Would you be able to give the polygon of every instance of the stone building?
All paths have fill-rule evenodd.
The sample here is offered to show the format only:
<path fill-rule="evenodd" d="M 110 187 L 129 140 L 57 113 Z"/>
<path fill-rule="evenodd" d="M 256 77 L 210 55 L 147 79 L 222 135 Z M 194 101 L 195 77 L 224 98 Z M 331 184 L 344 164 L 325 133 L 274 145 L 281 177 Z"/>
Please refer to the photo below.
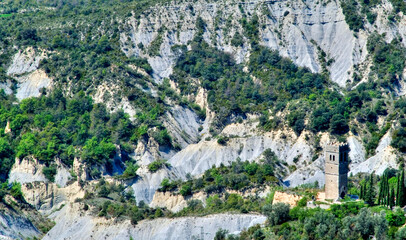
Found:
<path fill-rule="evenodd" d="M 349 161 L 348 156 L 349 148 L 348 144 L 330 144 L 325 147 L 325 199 L 330 199 L 335 200 L 346 197 L 347 192 L 348 188 L 347 187 L 348 163 Z"/>

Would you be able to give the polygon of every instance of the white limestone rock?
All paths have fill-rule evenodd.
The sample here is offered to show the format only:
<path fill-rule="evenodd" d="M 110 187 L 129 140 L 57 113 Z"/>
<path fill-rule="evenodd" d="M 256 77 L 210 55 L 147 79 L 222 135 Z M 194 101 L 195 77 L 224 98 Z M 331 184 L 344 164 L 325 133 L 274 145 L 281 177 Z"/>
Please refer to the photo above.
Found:
<path fill-rule="evenodd" d="M 41 95 L 40 91 L 42 88 L 49 89 L 52 83 L 52 81 L 46 74 L 43 70 L 36 70 L 30 73 L 19 77 L 15 77 L 18 83 L 17 86 L 17 92 L 16 97 L 20 100 L 31 97 L 38 97 Z"/>
<path fill-rule="evenodd" d="M 221 228 L 227 230 L 231 233 L 237 234 L 243 230 L 257 224 L 262 224 L 266 222 L 266 217 L 262 215 L 248 214 L 219 214 L 202 217 L 162 218 L 141 221 L 136 225 L 132 225 L 129 220 L 119 222 L 102 218 L 93 217 L 85 213 L 80 214 L 80 208 L 79 204 L 72 204 L 72 206 L 67 205 L 50 216 L 56 223 L 55 227 L 50 230 L 43 239 L 46 240 L 50 239 L 55 240 L 62 239 L 67 240 L 72 239 L 130 239 L 131 236 L 133 239 L 154 240 L 178 240 L 199 238 L 204 240 L 213 239 L 216 232 Z"/>

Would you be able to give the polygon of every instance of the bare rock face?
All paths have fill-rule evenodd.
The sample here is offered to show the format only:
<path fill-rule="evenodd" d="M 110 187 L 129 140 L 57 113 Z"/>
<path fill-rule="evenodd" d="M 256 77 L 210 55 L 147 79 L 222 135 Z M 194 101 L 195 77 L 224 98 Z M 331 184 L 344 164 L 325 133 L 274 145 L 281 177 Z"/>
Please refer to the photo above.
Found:
<path fill-rule="evenodd" d="M 10 127 L 10 121 L 7 121 L 7 124 L 4 130 L 5 135 L 6 134 L 11 132 L 12 131 Z"/>
<path fill-rule="evenodd" d="M 40 89 L 45 88 L 51 88 L 52 81 L 46 74 L 43 70 L 38 69 L 41 60 L 47 57 L 45 51 L 35 50 L 31 47 L 29 47 L 24 50 L 21 50 L 14 55 L 12 62 L 7 71 L 7 75 L 13 77 L 17 82 L 17 92 L 16 97 L 20 100 L 31 97 L 36 97 L 40 96 Z M 11 93 L 6 86 L 0 86 L 7 91 L 5 93 Z"/>
<path fill-rule="evenodd" d="M 48 213 L 64 204 L 72 202 L 77 198 L 81 198 L 84 194 L 84 190 L 79 186 L 78 182 L 72 182 L 68 184 L 72 177 L 69 171 L 57 160 L 57 173 L 55 176 L 55 182 L 53 183 L 46 178 L 42 172 L 44 166 L 34 159 L 26 157 L 21 161 L 17 159 L 9 174 L 9 182 L 17 182 L 21 183 L 25 200 L 34 207 L 44 213 Z"/>
<path fill-rule="evenodd" d="M 132 225 L 129 220 L 121 222 L 114 222 L 114 220 L 107 220 L 103 218 L 95 218 L 85 213 L 80 213 L 80 207 L 78 203 L 71 206 L 67 205 L 50 216 L 57 224 L 44 236 L 43 240 L 74 239 L 129 239 L 158 240 L 192 239 L 196 238 L 203 239 L 213 239 L 215 234 L 220 228 L 228 230 L 231 233 L 237 233 L 254 225 L 259 224 L 263 224 L 266 220 L 266 216 L 251 214 L 219 214 L 202 217 L 187 217 L 167 219 L 168 218 L 160 218 L 153 220 L 145 220 L 141 221 L 136 225 Z"/>
<path fill-rule="evenodd" d="M 310 162 L 312 157 L 312 147 L 305 141 L 304 136 L 297 137 L 293 132 L 287 134 L 288 130 L 281 130 L 269 133 L 262 133 L 253 125 L 247 122 L 239 124 L 233 124 L 226 127 L 221 134 L 230 138 L 226 145 L 220 145 L 216 139 L 207 140 L 202 140 L 194 144 L 190 144 L 182 150 L 171 157 L 168 161 L 171 167 L 162 169 L 154 173 L 150 173 L 146 166 L 149 162 L 144 159 L 139 162 L 146 165 L 138 170 L 139 178 L 130 184 L 134 191 L 137 201 L 143 201 L 149 204 L 153 199 L 155 193 L 164 178 L 175 179 L 185 179 L 188 173 L 192 176 L 199 176 L 212 166 L 229 165 L 238 159 L 242 161 L 257 161 L 261 159 L 262 154 L 265 150 L 270 149 L 281 159 L 285 161 L 289 164 L 296 164 L 303 167 L 308 164 L 305 162 Z M 309 172 L 310 177 L 316 172 Z M 295 158 L 297 158 L 297 163 L 293 163 Z M 321 173 L 323 169 L 319 169 Z"/>
<path fill-rule="evenodd" d="M 21 160 L 17 159 L 10 172 L 9 177 L 9 182 L 18 182 L 22 184 L 26 183 L 37 182 L 35 181 L 44 182 L 48 182 L 48 180 L 47 180 L 42 172 L 43 166 L 39 164 L 38 163 L 35 159 L 27 158 L 25 158 Z"/>
<path fill-rule="evenodd" d="M 396 151 L 390 146 L 391 140 L 392 131 L 390 130 L 383 136 L 376 150 L 376 154 L 362 162 L 352 168 L 349 174 L 356 174 L 361 172 L 367 173 L 376 172 L 374 173 L 380 175 L 388 168 L 392 168 L 397 169 L 398 167 Z"/>
<path fill-rule="evenodd" d="M 104 83 L 97 87 L 96 92 L 93 96 L 95 103 L 104 103 L 106 106 L 107 110 L 111 112 L 116 111 L 121 109 L 126 113 L 128 114 L 131 120 L 134 120 L 134 117 L 136 113 L 136 111 L 132 105 L 130 103 L 127 98 L 120 99 L 120 101 L 116 100 L 117 99 L 113 97 L 120 89 L 117 85 Z"/>
<path fill-rule="evenodd" d="M 32 72 L 38 69 L 40 61 L 45 58 L 45 57 L 44 53 L 39 53 L 31 47 L 29 47 L 23 51 L 21 50 L 16 54 L 14 56 L 11 64 L 7 71 L 7 75 L 21 75 L 27 73 Z"/>
<path fill-rule="evenodd" d="M 207 197 L 207 193 L 199 192 L 192 195 L 194 196 L 184 197 L 181 195 L 173 195 L 169 192 L 156 192 L 150 205 L 151 207 L 155 207 L 166 208 L 171 211 L 176 213 L 187 207 L 187 202 L 191 200 L 201 200 L 204 205 Z"/>
<path fill-rule="evenodd" d="M 189 9 L 189 4 L 185 3 L 174 4 L 169 6 L 158 6 L 149 10 L 139 19 L 130 19 L 127 23 L 128 32 L 122 32 L 121 37 L 122 49 L 128 55 L 147 57 L 148 61 L 152 67 L 157 80 L 167 77 L 172 73 L 172 68 L 176 60 L 177 54 L 171 47 L 175 45 L 187 45 L 197 32 L 196 23 L 197 16 L 201 17 L 206 24 L 205 32 L 203 36 L 205 41 L 221 50 L 231 53 L 238 63 L 246 61 L 249 56 L 248 52 L 249 48 L 248 39 L 244 38 L 242 46 L 232 46 L 231 40 L 235 34 L 243 34 L 243 28 L 240 21 L 245 13 L 250 18 L 254 16 L 258 16 L 260 27 L 259 39 L 262 45 L 278 50 L 283 56 L 288 57 L 300 66 L 306 66 L 314 72 L 320 72 L 322 68 L 319 58 L 320 50 L 326 53 L 328 60 L 332 59 L 332 63 L 329 67 L 331 78 L 341 86 L 345 86 L 353 71 L 352 66 L 365 60 L 366 52 L 366 37 L 361 34 L 356 38 L 346 23 L 338 1 L 329 1 L 322 4 L 318 1 L 260 1 L 256 0 L 251 2 L 215 1 L 217 2 L 198 1 L 193 4 L 193 9 Z M 149 48 L 156 39 L 160 43 L 157 56 L 150 54 Z M 226 21 L 231 21 L 231 27 L 226 27 Z"/>
<path fill-rule="evenodd" d="M 287 193 L 283 192 L 276 191 L 274 195 L 273 204 L 278 203 L 284 203 L 288 204 L 292 207 L 294 207 L 296 206 L 298 201 L 302 198 L 301 196 Z"/>
<path fill-rule="evenodd" d="M 18 88 L 17 92 L 16 97 L 20 100 L 31 97 L 38 97 L 41 95 L 40 90 L 43 88 L 47 89 L 46 88 L 50 87 L 52 81 L 51 80 L 46 74 L 43 70 L 36 70 L 20 77 L 15 77 L 15 78 L 18 82 L 17 86 Z"/>
<path fill-rule="evenodd" d="M 183 107 L 179 106 L 175 106 L 168 112 L 164 118 L 164 125 L 169 132 L 170 132 L 172 137 L 174 137 L 176 142 L 183 148 L 189 144 L 198 142 L 199 138 L 199 133 L 198 129 L 200 125 L 200 121 L 195 113 L 188 108 Z"/>
<path fill-rule="evenodd" d="M 0 215 L 0 239 L 5 240 L 9 240 L 24 239 L 38 237 L 42 234 L 33 224 L 27 217 L 15 211 L 11 211 L 3 206 L 0 206 L 0 210 L 3 212 Z"/>

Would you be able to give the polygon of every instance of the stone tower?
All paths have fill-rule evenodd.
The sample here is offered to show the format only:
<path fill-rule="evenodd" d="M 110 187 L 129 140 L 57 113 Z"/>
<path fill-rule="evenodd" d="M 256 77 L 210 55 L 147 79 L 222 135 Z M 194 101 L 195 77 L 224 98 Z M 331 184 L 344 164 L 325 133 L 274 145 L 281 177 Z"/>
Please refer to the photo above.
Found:
<path fill-rule="evenodd" d="M 347 186 L 348 164 L 348 156 L 349 148 L 348 144 L 330 144 L 325 147 L 325 199 L 329 199 L 336 200 L 340 198 L 344 198 L 347 193 Z"/>

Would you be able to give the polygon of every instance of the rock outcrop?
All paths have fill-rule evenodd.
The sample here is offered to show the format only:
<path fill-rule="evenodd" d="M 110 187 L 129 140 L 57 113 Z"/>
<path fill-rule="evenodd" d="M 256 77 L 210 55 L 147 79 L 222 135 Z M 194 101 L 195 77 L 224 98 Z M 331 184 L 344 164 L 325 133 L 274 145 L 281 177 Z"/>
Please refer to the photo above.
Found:
<path fill-rule="evenodd" d="M 176 53 L 170 48 L 175 45 L 187 45 L 197 32 L 196 19 L 200 16 L 205 23 L 204 40 L 221 50 L 231 53 L 235 58 L 237 62 L 245 62 L 249 56 L 249 39 L 243 38 L 243 44 L 238 47 L 232 45 L 231 40 L 235 34 L 243 34 L 243 28 L 240 20 L 246 16 L 250 19 L 254 16 L 258 16 L 259 26 L 259 40 L 262 45 L 278 50 L 284 56 L 288 57 L 300 66 L 306 66 L 314 72 L 321 72 L 322 68 L 319 56 L 323 51 L 332 64 L 328 66 L 332 80 L 343 86 L 350 81 L 354 66 L 364 61 L 367 55 L 366 46 L 367 34 L 354 35 L 345 21 L 344 15 L 338 1 L 329 1 L 321 3 L 317 1 L 263 1 L 257 0 L 248 2 L 218 1 L 194 1 L 192 9 L 189 2 L 172 4 L 168 6 L 157 6 L 147 11 L 138 19 L 130 19 L 127 23 L 128 32 L 122 32 L 121 37 L 122 50 L 127 54 L 146 57 L 153 69 L 157 80 L 167 77 L 172 73 L 172 68 L 176 60 Z M 160 40 L 159 53 L 157 56 L 149 54 L 149 48 L 156 39 Z"/>
<path fill-rule="evenodd" d="M 288 204 L 292 207 L 294 207 L 298 204 L 296 203 L 303 197 L 293 194 L 286 193 L 284 192 L 276 191 L 274 195 L 273 201 L 272 204 L 280 203 L 284 203 Z"/>
<path fill-rule="evenodd" d="M 72 239 L 126 239 L 161 240 L 171 240 L 192 239 L 196 238 L 201 239 L 213 239 L 216 232 L 221 228 L 235 234 L 256 224 L 263 224 L 266 220 L 266 216 L 251 214 L 219 214 L 202 217 L 160 218 L 153 220 L 145 220 L 141 221 L 136 225 L 132 225 L 129 220 L 121 221 L 107 220 L 103 218 L 96 218 L 81 212 L 79 204 L 72 204 L 64 207 L 50 216 L 56 223 L 55 227 L 50 230 L 43 239 L 45 240 Z"/>
<path fill-rule="evenodd" d="M 17 82 L 17 90 L 16 97 L 20 100 L 31 97 L 37 97 L 41 95 L 40 90 L 43 88 L 47 89 L 51 87 L 52 81 L 46 74 L 43 70 L 39 69 L 40 61 L 46 57 L 45 51 L 35 50 L 31 47 L 29 47 L 24 50 L 19 50 L 14 56 L 11 64 L 7 70 L 7 75 L 13 77 Z M 12 94 L 8 90 L 7 86 L 3 86 L 7 93 Z"/>
<path fill-rule="evenodd" d="M 9 240 L 24 239 L 38 237 L 42 234 L 33 224 L 29 219 L 29 218 L 25 216 L 14 211 L 11 211 L 7 208 L 3 206 L 0 206 L 0 212 L 1 210 L 0 219 L 0 239 L 5 240 Z"/>

